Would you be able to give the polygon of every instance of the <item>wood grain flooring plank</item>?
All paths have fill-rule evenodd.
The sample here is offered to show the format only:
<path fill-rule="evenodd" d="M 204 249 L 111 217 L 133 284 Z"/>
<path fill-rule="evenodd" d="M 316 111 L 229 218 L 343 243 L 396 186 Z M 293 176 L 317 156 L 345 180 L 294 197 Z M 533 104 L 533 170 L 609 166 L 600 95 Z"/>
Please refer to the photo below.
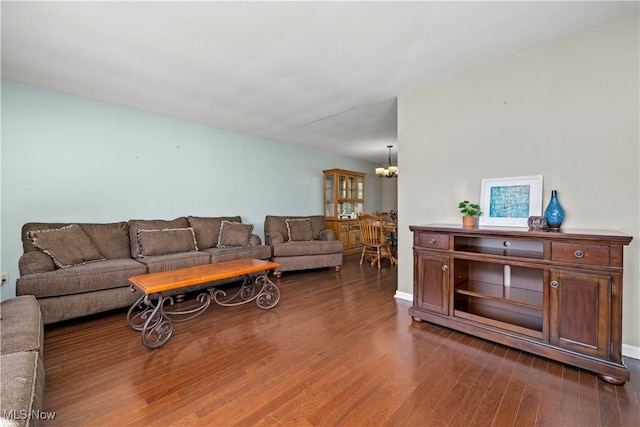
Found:
<path fill-rule="evenodd" d="M 514 370 L 517 366 L 518 360 L 521 356 L 521 352 L 506 347 L 505 354 L 492 377 L 491 382 L 487 385 L 487 389 L 479 403 L 478 407 L 472 418 L 470 425 L 475 426 L 485 426 L 494 424 L 497 418 L 499 423 L 504 416 L 505 405 L 509 403 L 513 405 L 511 398 L 519 400 L 519 395 L 513 396 L 508 395 L 510 384 L 512 393 L 514 392 L 512 379 L 514 374 Z M 508 411 L 515 412 L 513 407 L 508 407 Z"/>
<path fill-rule="evenodd" d="M 543 427 L 557 426 L 560 409 L 560 405 L 562 389 L 562 381 L 563 365 L 553 361 L 547 361 L 547 368 L 544 376 L 541 400 L 536 421 L 536 425 Z"/>
<path fill-rule="evenodd" d="M 503 397 L 490 424 L 495 426 L 510 425 L 514 425 L 518 412 L 520 408 L 525 388 L 528 380 L 527 376 L 529 372 L 534 359 L 532 355 L 520 352 L 519 357 L 513 367 L 512 373 L 508 383 L 504 391 Z"/>
<path fill-rule="evenodd" d="M 543 381 L 547 368 L 548 360 L 540 357 L 534 357 L 533 363 L 527 373 L 527 380 L 520 404 L 518 408 L 517 415 L 513 425 L 516 426 L 532 426 L 536 424 L 537 418 L 540 408 L 543 391 Z"/>

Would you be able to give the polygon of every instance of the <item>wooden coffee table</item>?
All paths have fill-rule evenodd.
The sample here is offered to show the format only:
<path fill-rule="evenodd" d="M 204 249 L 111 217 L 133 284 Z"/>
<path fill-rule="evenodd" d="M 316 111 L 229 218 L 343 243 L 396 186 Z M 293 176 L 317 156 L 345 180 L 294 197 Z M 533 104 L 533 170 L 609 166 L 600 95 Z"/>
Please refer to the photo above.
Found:
<path fill-rule="evenodd" d="M 222 306 L 234 306 L 247 303 L 255 300 L 258 307 L 267 310 L 278 304 L 280 297 L 279 288 L 267 278 L 269 270 L 278 268 L 280 264 L 268 261 L 248 258 L 168 271 L 134 276 L 128 279 L 131 284 L 132 291 L 137 290 L 144 293 L 129 310 L 127 316 L 128 323 L 135 330 L 142 332 L 142 342 L 145 347 L 152 349 L 160 347 L 170 339 L 173 332 L 173 323 L 186 321 L 200 315 L 210 304 L 212 300 Z M 163 292 L 179 289 L 198 284 L 218 281 L 235 277 L 244 277 L 243 283 L 238 291 L 228 299 L 225 290 L 212 287 L 197 296 L 198 307 L 187 310 L 165 310 L 165 304 L 174 305 L 173 297 L 164 296 Z"/>

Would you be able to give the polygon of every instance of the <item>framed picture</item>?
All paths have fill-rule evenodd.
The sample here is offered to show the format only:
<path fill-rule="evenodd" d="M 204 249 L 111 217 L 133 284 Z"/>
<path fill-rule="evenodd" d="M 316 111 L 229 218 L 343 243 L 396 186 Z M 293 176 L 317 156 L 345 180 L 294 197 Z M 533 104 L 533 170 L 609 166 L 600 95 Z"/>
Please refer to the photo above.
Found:
<path fill-rule="evenodd" d="M 479 218 L 479 225 L 489 225 L 523 227 L 527 227 L 528 216 L 540 216 L 542 212 L 542 197 L 543 175 L 482 179 L 481 204 L 482 214 Z"/>

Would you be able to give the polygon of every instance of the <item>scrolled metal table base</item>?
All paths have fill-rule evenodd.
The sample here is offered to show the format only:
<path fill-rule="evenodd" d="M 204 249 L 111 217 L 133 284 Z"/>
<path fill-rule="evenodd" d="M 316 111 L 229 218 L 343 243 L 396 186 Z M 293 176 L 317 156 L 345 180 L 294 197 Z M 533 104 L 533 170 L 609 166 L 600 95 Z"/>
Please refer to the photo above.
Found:
<path fill-rule="evenodd" d="M 227 295 L 226 291 L 214 287 L 208 288 L 206 293 L 199 294 L 196 299 L 201 305 L 188 310 L 165 310 L 165 305 L 174 306 L 174 299 L 159 293 L 148 295 L 143 295 L 132 305 L 127 314 L 127 320 L 131 328 L 137 331 L 141 331 L 141 339 L 144 346 L 150 349 L 158 348 L 165 344 L 171 337 L 173 332 L 173 323 L 182 322 L 192 319 L 203 313 L 209 306 L 212 300 L 221 306 L 236 306 L 248 303 L 255 300 L 258 307 L 265 310 L 269 310 L 278 304 L 280 297 L 280 292 L 277 286 L 269 280 L 267 272 L 254 277 L 250 276 L 245 277 L 240 289 L 232 296 L 223 300 Z M 132 291 L 136 291 L 132 285 Z"/>
<path fill-rule="evenodd" d="M 208 289 L 213 301 L 222 306 L 236 306 L 250 302 L 255 300 L 258 307 L 265 310 L 271 309 L 278 304 L 280 297 L 280 292 L 278 288 L 274 283 L 270 281 L 267 274 L 262 274 L 252 279 L 252 277 L 245 277 L 243 284 L 237 292 L 232 296 L 224 300 L 219 299 L 228 296 L 224 290 L 213 287 Z M 261 289 L 256 293 L 257 288 Z"/>

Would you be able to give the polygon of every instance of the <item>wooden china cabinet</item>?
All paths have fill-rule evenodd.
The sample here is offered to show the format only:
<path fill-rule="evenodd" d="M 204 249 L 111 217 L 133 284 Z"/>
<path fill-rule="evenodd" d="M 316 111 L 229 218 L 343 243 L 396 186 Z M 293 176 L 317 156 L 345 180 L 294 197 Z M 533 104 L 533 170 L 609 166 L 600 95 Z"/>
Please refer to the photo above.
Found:
<path fill-rule="evenodd" d="M 343 242 L 345 255 L 359 253 L 362 249 L 357 219 L 358 214 L 364 213 L 365 205 L 365 173 L 340 169 L 324 170 L 324 213 L 328 227 L 336 232 L 339 240 Z"/>
<path fill-rule="evenodd" d="M 630 378 L 621 354 L 622 312 L 623 249 L 633 238 L 615 231 L 589 230 L 534 231 L 523 228 L 491 227 L 465 228 L 455 225 L 409 226 L 413 234 L 414 268 L 414 300 L 409 312 L 414 321 L 427 321 L 595 372 L 601 379 L 619 386 Z"/>

